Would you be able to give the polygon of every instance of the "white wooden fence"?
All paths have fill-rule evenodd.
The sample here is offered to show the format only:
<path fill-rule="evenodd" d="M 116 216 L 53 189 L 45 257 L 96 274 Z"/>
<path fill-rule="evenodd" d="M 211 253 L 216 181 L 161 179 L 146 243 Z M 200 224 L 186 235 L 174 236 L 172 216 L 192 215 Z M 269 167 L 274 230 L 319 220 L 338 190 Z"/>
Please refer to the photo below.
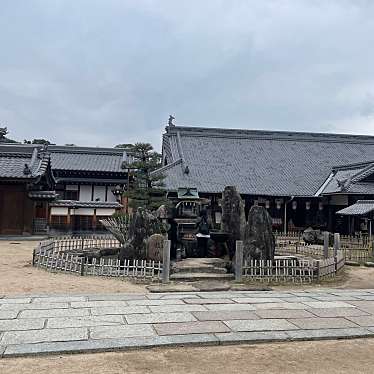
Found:
<path fill-rule="evenodd" d="M 34 250 L 33 257 L 33 265 L 50 271 L 63 272 L 81 275 L 89 275 L 126 278 L 148 279 L 153 281 L 157 281 L 163 279 L 163 266 L 160 261 L 140 260 L 128 260 L 121 261 L 117 259 L 107 258 L 94 259 L 90 260 L 83 255 L 81 250 L 92 248 L 108 248 L 119 247 L 120 243 L 115 239 L 106 237 L 104 238 L 69 238 L 63 238 L 49 239 L 41 242 L 38 247 Z"/>

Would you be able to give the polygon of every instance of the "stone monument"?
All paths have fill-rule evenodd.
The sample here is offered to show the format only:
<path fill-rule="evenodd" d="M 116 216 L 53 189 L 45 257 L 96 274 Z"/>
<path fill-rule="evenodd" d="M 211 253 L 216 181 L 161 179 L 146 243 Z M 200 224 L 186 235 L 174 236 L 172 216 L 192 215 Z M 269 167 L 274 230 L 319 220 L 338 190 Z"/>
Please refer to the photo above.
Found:
<path fill-rule="evenodd" d="M 269 214 L 264 207 L 258 206 L 252 206 L 249 212 L 247 225 L 245 225 L 243 243 L 243 255 L 244 259 L 267 260 L 273 260 L 275 251 L 275 238 L 272 229 L 272 220 Z"/>

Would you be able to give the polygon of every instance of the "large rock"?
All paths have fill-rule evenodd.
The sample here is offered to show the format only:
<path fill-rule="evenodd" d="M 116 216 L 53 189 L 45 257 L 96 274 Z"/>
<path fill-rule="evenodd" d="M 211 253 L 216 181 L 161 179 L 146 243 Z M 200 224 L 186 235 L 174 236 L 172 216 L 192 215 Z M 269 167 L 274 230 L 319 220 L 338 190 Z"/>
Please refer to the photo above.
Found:
<path fill-rule="evenodd" d="M 237 240 L 241 240 L 242 238 L 243 229 L 245 224 L 245 217 L 244 204 L 239 194 L 234 186 L 227 186 L 224 190 L 222 196 L 222 209 L 221 230 L 230 234 L 228 241 L 228 247 L 230 258 L 232 258 L 235 252 L 235 244 Z"/>
<path fill-rule="evenodd" d="M 310 244 L 316 244 L 323 245 L 324 243 L 324 232 L 318 229 L 314 229 L 310 227 L 303 231 L 303 236 L 302 236 L 305 243 Z M 334 241 L 334 235 L 331 233 L 329 233 L 329 245 L 332 245 Z"/>
<path fill-rule="evenodd" d="M 244 259 L 272 260 L 274 259 L 275 245 L 275 238 L 272 231 L 272 221 L 270 216 L 264 207 L 258 206 L 252 206 L 249 212 L 248 219 L 244 232 L 243 249 L 243 255 Z"/>
<path fill-rule="evenodd" d="M 165 239 L 163 235 L 159 234 L 154 234 L 149 237 L 149 238 L 147 242 L 147 258 L 148 260 L 157 261 L 162 261 L 163 259 L 163 249 L 164 241 Z"/>

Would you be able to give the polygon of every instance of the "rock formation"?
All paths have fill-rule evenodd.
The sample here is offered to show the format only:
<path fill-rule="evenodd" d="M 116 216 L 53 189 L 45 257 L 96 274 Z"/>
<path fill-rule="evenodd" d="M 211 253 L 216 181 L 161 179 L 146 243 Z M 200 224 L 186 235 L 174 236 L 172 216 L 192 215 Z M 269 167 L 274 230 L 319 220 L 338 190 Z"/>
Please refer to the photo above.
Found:
<path fill-rule="evenodd" d="M 258 206 L 252 206 L 249 212 L 248 221 L 244 229 L 243 252 L 244 259 L 269 260 L 274 260 L 275 244 L 275 238 L 272 231 L 272 221 L 270 216 L 264 207 Z"/>
<path fill-rule="evenodd" d="M 163 235 L 159 234 L 154 234 L 149 237 L 149 238 L 147 242 L 147 257 L 146 255 L 147 260 L 158 261 L 162 261 L 163 259 L 163 247 L 165 238 Z"/>
<path fill-rule="evenodd" d="M 323 245 L 324 243 L 324 232 L 318 229 L 314 229 L 310 227 L 305 230 L 304 231 L 302 237 L 305 243 L 310 244 L 316 244 Z M 331 232 L 329 235 L 329 244 L 332 245 L 334 241 L 334 236 Z"/>
<path fill-rule="evenodd" d="M 222 196 L 222 209 L 221 230 L 231 235 L 228 240 L 228 247 L 230 258 L 232 258 L 235 252 L 235 244 L 237 240 L 241 240 L 242 236 L 243 228 L 245 224 L 245 219 L 244 204 L 239 194 L 234 186 L 227 186 L 224 190 Z"/>

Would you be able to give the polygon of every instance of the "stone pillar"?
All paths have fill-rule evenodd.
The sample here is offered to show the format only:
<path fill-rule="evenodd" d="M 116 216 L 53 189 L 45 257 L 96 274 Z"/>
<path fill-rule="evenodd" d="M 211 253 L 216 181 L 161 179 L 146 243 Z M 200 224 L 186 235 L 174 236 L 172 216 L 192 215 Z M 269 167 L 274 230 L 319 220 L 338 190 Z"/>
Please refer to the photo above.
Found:
<path fill-rule="evenodd" d="M 165 240 L 164 242 L 163 253 L 162 282 L 163 283 L 168 283 L 170 280 L 170 250 L 171 244 L 170 240 Z"/>
<path fill-rule="evenodd" d="M 236 245 L 235 262 L 235 279 L 237 282 L 241 282 L 242 281 L 243 265 L 243 242 L 241 241 L 236 241 Z"/>

